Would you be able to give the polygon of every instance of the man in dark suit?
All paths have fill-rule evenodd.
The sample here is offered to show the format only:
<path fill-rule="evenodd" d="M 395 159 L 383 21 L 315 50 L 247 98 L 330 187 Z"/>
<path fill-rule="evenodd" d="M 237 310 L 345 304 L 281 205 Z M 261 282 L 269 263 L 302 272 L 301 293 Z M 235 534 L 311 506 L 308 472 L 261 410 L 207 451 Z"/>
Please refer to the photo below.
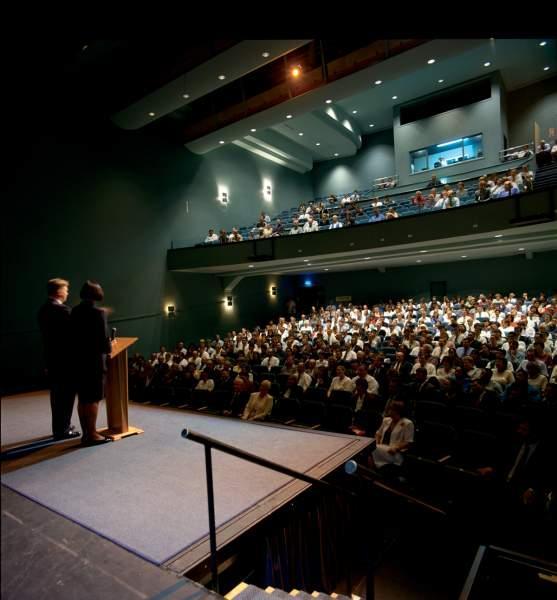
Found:
<path fill-rule="evenodd" d="M 412 363 L 408 361 L 406 357 L 405 352 L 401 351 L 397 351 L 395 356 L 395 360 L 391 367 L 390 373 L 394 372 L 398 375 L 400 379 L 403 384 L 409 382 L 410 378 L 410 374 L 412 370 Z"/>
<path fill-rule="evenodd" d="M 52 432 L 55 439 L 67 439 L 80 436 L 80 432 L 71 425 L 71 419 L 75 397 L 75 391 L 71 375 L 70 358 L 71 351 L 70 322 L 71 308 L 65 304 L 67 299 L 69 285 L 68 281 L 58 278 L 48 280 L 47 288 L 48 300 L 39 310 L 38 319 L 44 345 L 45 359 L 48 375 L 52 415 Z"/>

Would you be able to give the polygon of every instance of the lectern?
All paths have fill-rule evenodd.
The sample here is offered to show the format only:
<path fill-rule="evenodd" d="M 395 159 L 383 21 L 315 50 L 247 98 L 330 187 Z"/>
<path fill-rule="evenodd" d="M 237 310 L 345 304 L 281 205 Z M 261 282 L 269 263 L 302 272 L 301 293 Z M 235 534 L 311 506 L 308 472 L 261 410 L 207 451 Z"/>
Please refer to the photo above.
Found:
<path fill-rule="evenodd" d="M 138 338 L 119 337 L 114 342 L 108 359 L 106 389 L 106 401 L 108 428 L 99 433 L 114 440 L 118 440 L 131 435 L 141 434 L 144 430 L 129 426 L 128 419 L 128 354 L 127 349 L 136 342 Z"/>

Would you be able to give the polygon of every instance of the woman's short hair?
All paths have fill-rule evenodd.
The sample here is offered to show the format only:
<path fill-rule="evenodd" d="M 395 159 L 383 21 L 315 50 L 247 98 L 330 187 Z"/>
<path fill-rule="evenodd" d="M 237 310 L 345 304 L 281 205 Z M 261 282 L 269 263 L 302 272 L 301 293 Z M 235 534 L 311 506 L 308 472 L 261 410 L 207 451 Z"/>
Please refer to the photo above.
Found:
<path fill-rule="evenodd" d="M 80 292 L 80 298 L 83 300 L 98 301 L 102 301 L 104 298 L 104 293 L 102 288 L 99 283 L 95 282 L 96 281 L 87 280 L 83 285 Z"/>

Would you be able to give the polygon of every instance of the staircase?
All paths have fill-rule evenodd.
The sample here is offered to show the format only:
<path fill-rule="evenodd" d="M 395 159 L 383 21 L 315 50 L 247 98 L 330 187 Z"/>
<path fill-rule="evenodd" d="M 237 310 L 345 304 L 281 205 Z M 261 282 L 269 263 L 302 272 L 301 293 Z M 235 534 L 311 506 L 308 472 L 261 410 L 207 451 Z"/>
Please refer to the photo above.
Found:
<path fill-rule="evenodd" d="M 350 597 L 334 593 L 330 595 L 314 591 L 312 594 L 295 589 L 288 593 L 282 590 L 268 587 L 264 590 L 256 586 L 242 582 L 224 596 L 228 600 L 323 600 L 360 600 L 359 596 L 353 595 Z"/>
<path fill-rule="evenodd" d="M 557 186 L 557 163 L 552 163 L 552 164 L 541 167 L 538 168 L 535 175 L 534 186 L 534 191 L 538 191 L 538 190 Z"/>

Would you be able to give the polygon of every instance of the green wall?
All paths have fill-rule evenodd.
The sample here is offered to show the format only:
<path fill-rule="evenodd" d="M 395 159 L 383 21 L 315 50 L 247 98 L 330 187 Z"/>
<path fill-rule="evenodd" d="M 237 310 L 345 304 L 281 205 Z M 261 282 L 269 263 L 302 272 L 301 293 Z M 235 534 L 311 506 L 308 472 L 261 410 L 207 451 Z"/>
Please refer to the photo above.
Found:
<path fill-rule="evenodd" d="M 263 208 L 273 214 L 297 199 L 311 197 L 313 192 L 310 174 L 300 175 L 233 146 L 221 148 L 204 156 L 194 155 L 183 147 L 158 138 L 148 131 L 121 131 L 110 125 L 91 124 L 75 132 L 70 124 L 55 122 L 45 130 L 26 131 L 14 157 L 17 167 L 7 195 L 2 223 L 2 286 L 4 298 L 1 311 L 2 383 L 36 375 L 41 372 L 42 353 L 35 313 L 44 300 L 46 280 L 58 276 L 71 281 L 70 305 L 78 304 L 79 287 L 86 278 L 97 279 L 105 289 L 105 304 L 115 308 L 111 320 L 122 336 L 136 336 L 141 338 L 136 350 L 148 353 L 168 337 L 168 321 L 162 314 L 165 299 L 173 288 L 166 270 L 166 252 L 173 240 L 186 239 L 202 241 L 209 227 L 230 227 L 254 221 Z M 182 287 L 180 304 L 191 307 L 195 315 L 183 323 L 187 333 L 206 334 L 205 325 L 219 315 L 216 294 L 220 295 L 220 283 L 207 278 L 203 303 L 198 301 L 201 286 Z M 223 209 L 216 200 L 217 185 L 222 182 L 229 187 L 230 204 Z M 262 177 L 270 178 L 273 186 L 273 203 L 265 202 L 261 193 Z"/>

